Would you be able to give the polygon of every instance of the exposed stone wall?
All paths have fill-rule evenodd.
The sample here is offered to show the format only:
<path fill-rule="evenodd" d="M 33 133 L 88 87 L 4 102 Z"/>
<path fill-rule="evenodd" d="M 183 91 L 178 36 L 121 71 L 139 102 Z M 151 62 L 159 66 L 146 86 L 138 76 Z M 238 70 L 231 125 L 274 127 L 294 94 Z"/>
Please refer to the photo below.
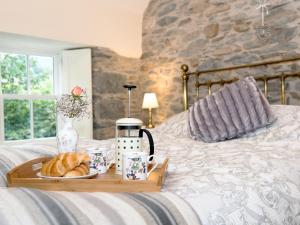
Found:
<path fill-rule="evenodd" d="M 261 41 L 257 39 L 255 30 L 260 24 L 260 15 L 256 0 L 157 0 L 152 0 L 149 5 L 144 15 L 143 26 L 143 53 L 141 61 L 141 70 L 140 83 L 145 91 L 156 91 L 161 107 L 154 114 L 154 119 L 159 122 L 172 115 L 182 110 L 182 97 L 180 71 L 180 65 L 184 63 L 189 65 L 190 70 L 202 69 L 202 70 L 256 62 L 287 58 L 298 55 L 300 51 L 299 47 L 300 43 L 299 31 L 300 15 L 300 1 L 294 0 L 286 1 L 270 0 L 269 14 L 266 18 L 266 23 L 273 27 L 273 37 L 267 41 Z M 232 72 L 204 75 L 202 79 L 216 79 L 236 76 L 240 77 L 248 75 L 269 75 L 283 71 L 292 72 L 300 71 L 300 63 L 295 62 L 282 65 L 275 65 L 268 67 L 260 67 L 253 69 L 245 69 Z M 300 83 L 294 80 L 287 85 L 288 99 L 289 104 L 299 104 Z M 278 93 L 279 87 L 278 83 L 271 82 L 269 89 L 271 103 L 279 103 Z M 190 94 L 194 96 L 195 92 Z"/>
<path fill-rule="evenodd" d="M 299 35 L 300 13 L 300 1 L 294 0 L 270 0 L 269 14 L 266 18 L 266 23 L 274 28 L 272 38 L 267 41 L 259 41 L 256 36 L 256 29 L 260 24 L 260 13 L 257 9 L 257 0 L 151 0 L 145 12 L 143 22 L 143 54 L 141 59 L 132 59 L 119 56 L 115 53 L 106 49 L 100 48 L 93 49 L 93 93 L 94 115 L 94 137 L 98 139 L 114 137 L 115 120 L 126 115 L 127 103 L 127 92 L 121 87 L 125 83 L 134 83 L 139 86 L 133 95 L 133 116 L 147 120 L 147 112 L 140 109 L 143 93 L 149 91 L 157 93 L 158 99 L 160 105 L 159 109 L 154 110 L 153 119 L 155 124 L 162 122 L 168 117 L 182 110 L 182 83 L 180 75 L 180 66 L 184 63 L 189 65 L 191 71 L 198 69 L 202 70 L 279 59 L 289 58 L 300 54 L 300 39 Z M 281 72 L 289 73 L 300 72 L 300 61 L 269 66 L 263 66 L 252 69 L 242 69 L 235 71 L 209 74 L 201 76 L 201 80 L 226 78 L 277 74 Z M 287 103 L 292 104 L 300 104 L 300 81 L 288 79 L 287 90 Z M 269 87 L 269 100 L 273 103 L 279 103 L 279 82 L 271 81 Z M 189 81 L 190 85 L 190 97 L 191 103 L 196 95 L 192 82 L 196 81 L 192 76 Z M 207 94 L 207 89 L 201 89 L 200 93 L 202 96 Z"/>
<path fill-rule="evenodd" d="M 140 68 L 140 59 L 135 59 L 123 57 L 108 49 L 104 48 L 94 48 L 92 51 L 92 73 L 93 95 L 93 108 L 94 130 L 94 139 L 103 139 L 115 137 L 115 121 L 120 118 L 127 116 L 127 109 L 128 95 L 126 89 L 123 88 L 123 84 L 132 83 L 137 85 L 138 89 L 132 92 L 132 100 L 131 115 L 138 118 L 140 114 L 139 92 L 140 88 L 138 78 L 138 72 Z"/>

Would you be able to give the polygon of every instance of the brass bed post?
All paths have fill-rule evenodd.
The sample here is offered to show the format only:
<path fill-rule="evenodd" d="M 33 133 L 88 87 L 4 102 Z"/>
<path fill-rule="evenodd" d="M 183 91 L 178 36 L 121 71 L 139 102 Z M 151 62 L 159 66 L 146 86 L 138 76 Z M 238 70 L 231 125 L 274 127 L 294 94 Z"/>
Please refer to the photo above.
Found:
<path fill-rule="evenodd" d="M 267 99 L 268 91 L 268 82 L 267 84 L 268 80 L 266 76 L 265 75 L 263 79 L 264 83 L 264 94 Z"/>
<path fill-rule="evenodd" d="M 283 74 L 280 76 L 281 90 L 281 104 L 285 104 L 285 76 Z"/>
<path fill-rule="evenodd" d="M 198 72 L 195 85 L 196 86 L 197 98 L 198 100 L 199 98 L 199 78 L 200 74 Z"/>
<path fill-rule="evenodd" d="M 210 80 L 208 83 L 208 95 L 211 95 L 212 93 L 212 83 Z"/>
<path fill-rule="evenodd" d="M 184 64 L 184 65 L 181 66 L 182 73 L 181 75 L 182 79 L 183 83 L 182 81 L 183 91 L 183 98 L 184 110 L 187 110 L 188 108 L 188 81 L 189 77 L 188 70 L 189 70 L 188 66 Z"/>

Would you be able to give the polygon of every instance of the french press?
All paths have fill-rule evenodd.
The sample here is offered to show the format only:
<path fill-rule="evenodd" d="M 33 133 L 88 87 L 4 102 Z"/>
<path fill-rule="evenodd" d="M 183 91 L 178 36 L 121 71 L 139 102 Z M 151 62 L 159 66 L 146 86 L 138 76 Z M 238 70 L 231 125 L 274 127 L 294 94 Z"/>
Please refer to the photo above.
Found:
<path fill-rule="evenodd" d="M 145 129 L 141 129 L 143 123 L 140 119 L 130 117 L 131 99 L 131 91 L 137 87 L 133 85 L 123 85 L 124 88 L 128 89 L 128 117 L 120 119 L 116 121 L 116 157 L 115 155 L 116 163 L 116 174 L 122 175 L 122 167 L 123 161 L 122 153 L 133 151 L 132 152 L 142 151 L 142 142 L 143 132 L 147 135 L 150 147 L 150 151 L 149 155 L 154 155 L 154 144 L 152 136 L 149 131 Z"/>

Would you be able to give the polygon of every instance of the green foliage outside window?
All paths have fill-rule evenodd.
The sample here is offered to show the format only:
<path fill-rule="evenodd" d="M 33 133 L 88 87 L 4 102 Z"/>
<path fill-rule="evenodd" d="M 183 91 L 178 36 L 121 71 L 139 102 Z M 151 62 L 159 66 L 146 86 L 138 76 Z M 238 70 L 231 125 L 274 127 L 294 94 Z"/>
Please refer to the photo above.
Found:
<path fill-rule="evenodd" d="M 37 100 L 33 102 L 34 128 L 34 134 L 35 138 L 49 137 L 53 137 L 56 136 L 56 114 L 55 112 L 56 108 L 55 103 L 54 101 L 42 100 Z"/>
<path fill-rule="evenodd" d="M 24 94 L 53 95 L 53 58 L 49 57 L 31 56 L 12 54 L 0 53 L 0 70 L 1 88 L 3 94 L 15 94 L 20 95 Z M 33 128 L 34 138 L 48 137 L 52 137 L 56 135 L 56 125 L 55 100 L 28 100 L 4 99 L 4 128 L 5 140 L 16 140 L 27 139 L 31 137 L 31 128 L 30 123 L 31 113 L 33 116 Z M 32 113 L 30 112 L 32 103 Z M 29 78 L 31 82 L 27 82 Z"/>
<path fill-rule="evenodd" d="M 4 100 L 4 112 L 5 136 L 5 140 L 15 140 L 26 139 L 30 138 L 30 112 L 29 101 L 25 100 Z"/>

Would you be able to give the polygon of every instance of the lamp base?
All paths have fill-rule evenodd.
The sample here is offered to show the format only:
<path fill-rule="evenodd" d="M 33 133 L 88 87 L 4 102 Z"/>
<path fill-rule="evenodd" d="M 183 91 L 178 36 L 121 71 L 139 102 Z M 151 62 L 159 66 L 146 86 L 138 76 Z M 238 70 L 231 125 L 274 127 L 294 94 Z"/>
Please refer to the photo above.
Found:
<path fill-rule="evenodd" d="M 150 129 L 152 128 L 155 128 L 155 126 L 151 124 L 149 124 L 145 127 Z"/>
<path fill-rule="evenodd" d="M 152 110 L 153 109 L 149 108 L 149 114 L 148 123 L 146 127 L 147 128 L 151 128 L 149 129 L 154 128 L 154 125 L 152 123 Z"/>

